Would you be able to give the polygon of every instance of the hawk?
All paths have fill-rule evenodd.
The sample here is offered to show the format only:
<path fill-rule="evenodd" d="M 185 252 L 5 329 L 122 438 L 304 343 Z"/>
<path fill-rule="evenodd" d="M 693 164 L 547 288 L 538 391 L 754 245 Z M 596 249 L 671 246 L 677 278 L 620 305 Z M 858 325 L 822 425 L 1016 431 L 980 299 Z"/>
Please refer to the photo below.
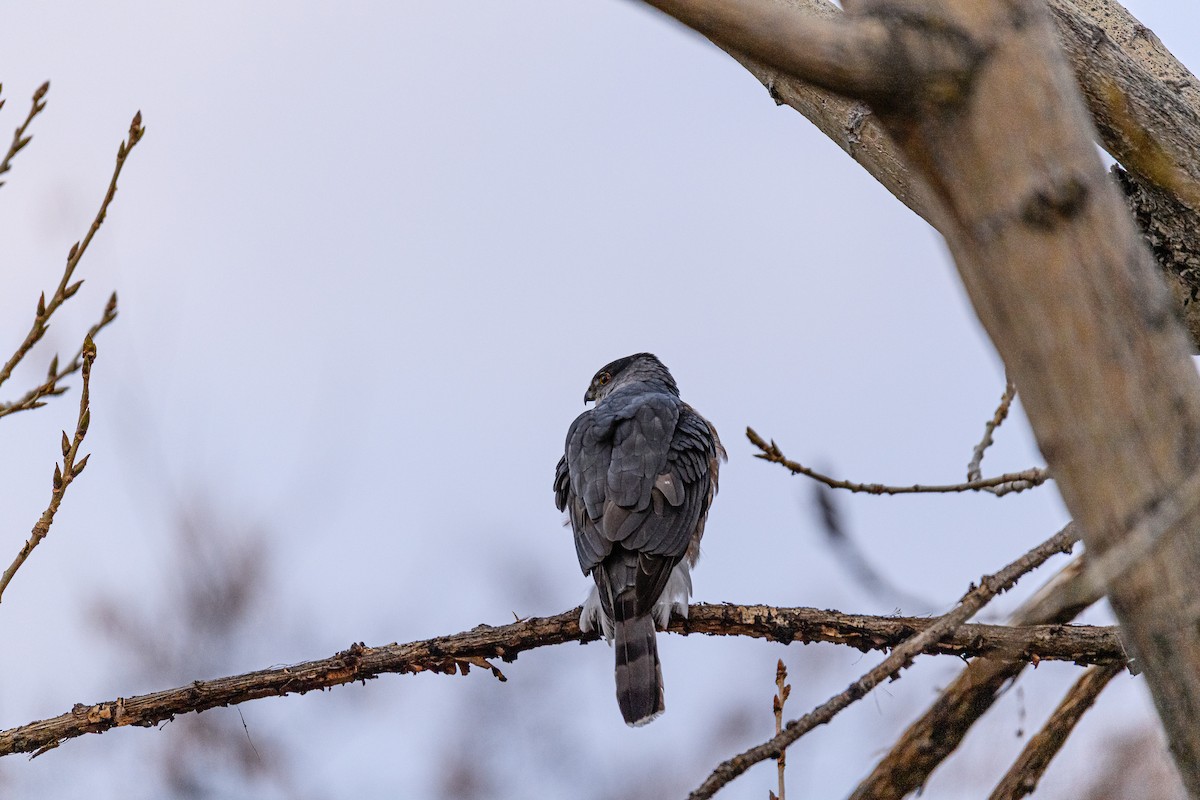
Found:
<path fill-rule="evenodd" d="M 554 485 L 557 508 L 568 513 L 580 566 L 596 583 L 583 607 L 579 625 L 584 632 L 599 629 L 614 646 L 617 702 L 626 723 L 636 727 L 650 722 L 665 710 L 661 671 L 655 640 L 655 623 L 665 629 L 672 610 L 686 617 L 692 588 L 690 572 L 697 560 L 708 511 L 718 487 L 718 466 L 726 456 L 714 426 L 680 398 L 678 388 L 668 369 L 651 353 L 639 353 L 608 363 L 593 376 L 583 401 L 596 403 L 573 422 L 566 437 L 565 453 L 557 466 Z"/>

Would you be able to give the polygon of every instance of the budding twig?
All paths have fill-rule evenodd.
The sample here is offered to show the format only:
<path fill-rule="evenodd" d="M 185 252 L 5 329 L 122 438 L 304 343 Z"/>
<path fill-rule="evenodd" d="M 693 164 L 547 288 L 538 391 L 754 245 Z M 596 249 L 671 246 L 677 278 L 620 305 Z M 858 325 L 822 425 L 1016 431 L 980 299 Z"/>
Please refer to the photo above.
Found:
<path fill-rule="evenodd" d="M 115 167 L 106 193 L 95 217 L 83 239 L 72 246 L 68 253 L 64 271 L 57 288 L 48 302 L 43 293 L 39 299 L 31 328 L 24 340 L 0 370 L 0 386 L 7 381 L 15 368 L 47 332 L 50 318 L 64 302 L 76 294 L 82 285 L 82 281 L 71 282 L 75 269 L 106 217 L 109 206 L 115 196 L 118 179 L 128 155 L 141 139 L 145 132 L 139 111 L 132 120 L 127 139 L 119 145 Z"/>
<path fill-rule="evenodd" d="M 780 658 L 777 663 L 776 678 L 777 691 L 773 699 L 773 710 L 775 718 L 775 735 L 780 736 L 783 726 L 783 709 L 790 694 L 791 686 L 786 683 L 787 675 L 787 668 Z M 777 759 L 777 769 L 778 793 L 769 792 L 769 800 L 785 800 L 785 779 L 786 751 L 780 753 Z"/>
<path fill-rule="evenodd" d="M 33 120 L 46 106 L 44 98 L 49 88 L 48 80 L 33 93 L 30 111 L 24 121 L 14 132 L 13 139 L 7 152 L 0 164 L 0 175 L 7 173 L 11 168 L 11 162 L 15 155 L 19 152 L 31 141 L 31 137 L 26 133 Z M 4 101 L 0 98 L 0 108 L 4 106 Z M 0 181 L 0 186 L 4 185 L 4 181 Z"/>
<path fill-rule="evenodd" d="M 62 466 L 56 463 L 53 478 L 51 500 L 34 526 L 29 537 L 10 566 L 0 576 L 0 597 L 28 557 L 47 535 L 67 489 L 71 482 L 82 473 L 91 454 L 78 458 L 80 448 L 90 424 L 89 392 L 91 367 L 96 357 L 95 345 L 90 338 L 85 341 L 82 351 L 82 386 L 78 417 L 74 434 L 71 438 L 63 430 L 61 447 L 63 457 Z"/>

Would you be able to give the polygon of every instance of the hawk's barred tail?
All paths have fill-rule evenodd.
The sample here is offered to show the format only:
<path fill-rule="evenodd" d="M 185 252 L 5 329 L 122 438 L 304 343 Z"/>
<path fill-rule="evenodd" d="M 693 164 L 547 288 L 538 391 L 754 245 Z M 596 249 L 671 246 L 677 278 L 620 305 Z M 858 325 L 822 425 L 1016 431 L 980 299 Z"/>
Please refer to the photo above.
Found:
<path fill-rule="evenodd" d="M 650 615 L 624 617 L 622 606 L 631 612 L 634 605 L 633 592 L 617 599 L 614 636 L 616 693 L 619 707 L 626 723 L 632 727 L 649 723 L 665 710 L 661 669 L 656 646 L 654 621 Z"/>

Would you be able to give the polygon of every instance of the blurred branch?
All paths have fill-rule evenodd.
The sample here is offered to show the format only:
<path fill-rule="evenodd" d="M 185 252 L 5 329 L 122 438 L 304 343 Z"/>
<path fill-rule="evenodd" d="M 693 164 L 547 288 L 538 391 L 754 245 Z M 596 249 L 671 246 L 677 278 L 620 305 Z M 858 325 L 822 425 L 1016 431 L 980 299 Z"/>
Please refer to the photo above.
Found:
<path fill-rule="evenodd" d="M 1032 794 L 1050 762 L 1059 751 L 1078 722 L 1091 707 L 1101 692 L 1122 668 L 1116 665 L 1091 667 L 1072 687 L 1040 731 L 1028 742 L 1018 758 L 990 795 L 989 800 L 1015 800 Z"/>
<path fill-rule="evenodd" d="M 972 661 L 923 714 L 905 730 L 886 755 L 852 793 L 849 800 L 899 800 L 924 785 L 936 767 L 952 754 L 974 724 L 990 709 L 1004 688 L 1022 672 L 1029 661 L 998 655 Z M 1103 596 L 1103 589 L 1086 567 L 1085 553 L 1073 560 L 1023 603 L 1010 617 L 1009 624 L 1014 626 L 1049 625 L 1056 627 L 1073 619 L 1083 610 Z"/>
<path fill-rule="evenodd" d="M 811 484 L 815 499 L 821 526 L 826 535 L 825 539 L 831 549 L 850 575 L 863 589 L 877 599 L 894 607 L 905 609 L 911 614 L 924 615 L 932 613 L 939 608 L 926 599 L 910 593 L 896 585 L 884 574 L 876 569 L 843 523 L 837 496 L 834 490 L 818 482 Z"/>
<path fill-rule="evenodd" d="M 503 675 L 488 660 L 515 661 L 520 653 L 540 647 L 598 640 L 596 633 L 582 634 L 578 626 L 579 607 L 548 618 L 533 618 L 500 627 L 482 625 L 462 633 L 409 643 L 370 648 L 358 643 L 330 658 L 205 681 L 155 693 L 89 705 L 79 704 L 66 714 L 0 732 L 0 756 L 21 752 L 39 753 L 73 737 L 128 725 L 151 726 L 179 715 L 266 697 L 301 693 L 374 678 L 382 674 L 429 672 L 466 674 L 471 666 L 487 669 L 503 681 Z M 829 642 L 853 647 L 862 651 L 892 649 L 905 663 L 918 653 L 936 653 L 967 657 L 999 652 L 1013 658 L 1072 661 L 1082 664 L 1124 663 L 1125 658 L 1114 628 L 1049 626 L 1022 628 L 988 625 L 948 625 L 945 620 L 863 616 L 806 608 L 693 604 L 686 619 L 673 619 L 668 629 L 674 633 L 741 636 L 787 643 Z M 1010 584 L 1012 568 L 984 580 L 981 587 L 969 593 L 962 603 L 973 606 Z M 1074 534 L 1066 530 L 1034 552 L 1040 559 L 1069 546 Z M 1029 555 L 1018 564 L 1031 564 Z"/>
<path fill-rule="evenodd" d="M 79 371 L 83 364 L 83 354 L 87 342 L 94 339 L 101 330 L 117 318 L 117 296 L 114 291 L 107 302 L 100 320 L 90 328 L 80 348 L 70 362 L 60 369 L 57 354 L 51 361 L 45 381 L 29 391 L 19 399 L 10 403 L 0 404 L 0 418 L 18 412 L 38 408 L 46 404 L 41 398 L 60 395 L 66 391 L 66 387 L 59 385 L 61 381 Z"/>
<path fill-rule="evenodd" d="M 10 359 L 0 370 L 0 386 L 9 379 L 14 369 L 45 334 L 48 329 L 49 319 L 64 302 L 74 296 L 82 285 L 82 281 L 70 282 L 78 263 L 106 218 L 109 206 L 115 195 L 118 179 L 128 155 L 141 139 L 145 131 L 141 123 L 140 110 L 132 120 L 127 139 L 119 145 L 115 167 L 106 193 L 97 214 L 83 239 L 70 248 L 62 277 L 54 294 L 48 303 L 43 292 L 39 299 L 33 323 L 29 332 Z"/>
<path fill-rule="evenodd" d="M 53 480 L 52 496 L 49 504 L 33 527 L 30 537 L 21 549 L 11 565 L 0 576 L 0 597 L 6 589 L 16 573 L 31 553 L 47 535 L 68 486 L 86 467 L 90 454 L 77 460 L 80 446 L 85 436 L 90 423 L 89 388 L 91 367 L 96 357 L 96 347 L 89 337 L 85 342 L 82 351 L 82 386 L 78 416 L 74 436 L 69 439 L 66 432 L 62 432 L 62 448 L 63 462 L 61 468 L 56 462 Z"/>
<path fill-rule="evenodd" d="M 780 658 L 777 662 L 776 679 L 777 692 L 773 699 L 773 709 L 775 720 L 775 732 L 777 736 L 782 732 L 783 722 L 783 711 L 787 700 L 790 695 L 791 687 L 787 682 L 787 668 Z M 769 796 L 770 800 L 786 800 L 785 785 L 786 751 L 777 757 L 777 779 L 778 793 L 770 792 Z"/>
<path fill-rule="evenodd" d="M 770 758 L 778 758 L 788 746 L 816 727 L 830 722 L 834 716 L 867 694 L 880 683 L 908 667 L 916 657 L 940 640 L 956 631 L 995 596 L 1011 587 L 1023 575 L 1035 568 L 1056 553 L 1069 552 L 1079 538 L 1078 527 L 1072 522 L 1048 540 L 1037 546 L 993 575 L 985 576 L 965 594 L 956 607 L 898 646 L 886 658 L 843 691 L 803 716 L 788 723 L 782 733 L 721 763 L 700 786 L 689 795 L 689 800 L 705 800 L 755 764 Z"/>
<path fill-rule="evenodd" d="M 769 443 L 748 426 L 746 433 L 749 440 L 762 451 L 755 456 L 783 466 L 794 474 L 802 474 L 835 489 L 879 495 L 887 495 L 921 493 L 954 493 L 985 490 L 1008 485 L 1015 486 L 1008 491 L 1018 491 L 1040 485 L 1051 477 L 1047 470 L 1038 468 L 955 484 L 941 485 L 922 485 L 894 486 L 853 482 L 832 478 L 786 458 L 773 440 Z"/>
<path fill-rule="evenodd" d="M 31 140 L 31 136 L 27 135 L 27 130 L 35 117 L 43 111 L 46 105 L 44 100 L 49 88 L 48 80 L 33 93 L 30 111 L 24 121 L 14 132 L 13 139 L 7 152 L 0 164 L 0 177 L 11 169 L 11 162 L 15 155 L 23 149 Z M 0 98 L 0 109 L 4 104 L 4 100 Z M 0 186 L 4 186 L 4 181 L 0 181 Z"/>
<path fill-rule="evenodd" d="M 959 36 L 932 36 L 919 19 L 901 15 L 842 14 L 826 15 L 796 13 L 794 8 L 775 3 L 750 3 L 739 0 L 644 0 L 715 42 L 768 64 L 800 80 L 844 96 L 892 101 L 896 96 L 909 93 L 927 81 L 950 87 L 960 84 L 979 61 L 979 53 Z"/>

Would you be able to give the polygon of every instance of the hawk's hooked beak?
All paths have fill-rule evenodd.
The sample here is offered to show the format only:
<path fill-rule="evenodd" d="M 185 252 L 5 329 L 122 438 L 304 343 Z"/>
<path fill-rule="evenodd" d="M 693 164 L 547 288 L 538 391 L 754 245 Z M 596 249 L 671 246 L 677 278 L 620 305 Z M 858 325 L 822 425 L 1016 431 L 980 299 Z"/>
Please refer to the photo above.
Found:
<path fill-rule="evenodd" d="M 585 404 L 589 402 L 593 402 L 596 398 L 595 394 L 594 387 L 589 386 L 589 387 L 585 394 L 584 399 Z"/>

